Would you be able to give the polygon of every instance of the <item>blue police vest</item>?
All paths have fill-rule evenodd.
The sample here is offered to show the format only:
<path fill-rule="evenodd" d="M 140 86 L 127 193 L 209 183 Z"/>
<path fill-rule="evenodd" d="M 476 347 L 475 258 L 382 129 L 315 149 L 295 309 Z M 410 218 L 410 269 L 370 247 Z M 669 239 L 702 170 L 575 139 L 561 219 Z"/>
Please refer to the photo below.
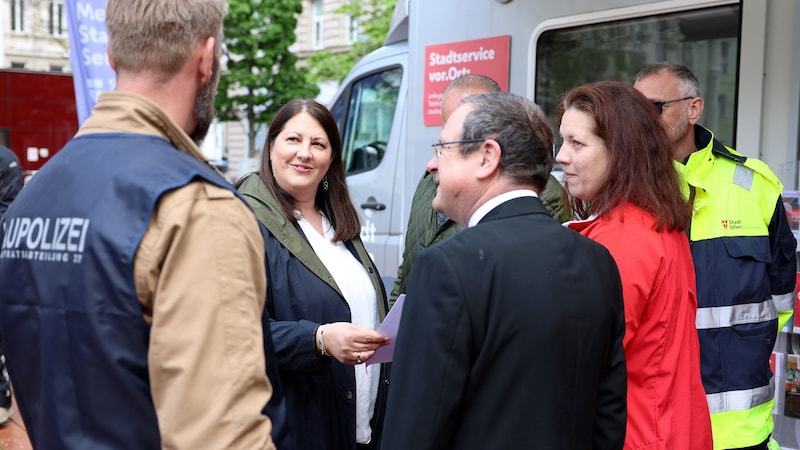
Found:
<path fill-rule="evenodd" d="M 213 170 L 195 158 L 174 148 L 167 140 L 156 136 L 124 134 L 99 134 L 74 138 L 29 182 L 4 217 L 0 233 L 0 315 L 9 368 L 20 410 L 35 448 L 56 449 L 161 449 L 158 424 L 150 392 L 147 364 L 149 325 L 145 322 L 134 290 L 133 265 L 135 253 L 160 196 L 197 179 L 234 190 Z"/>

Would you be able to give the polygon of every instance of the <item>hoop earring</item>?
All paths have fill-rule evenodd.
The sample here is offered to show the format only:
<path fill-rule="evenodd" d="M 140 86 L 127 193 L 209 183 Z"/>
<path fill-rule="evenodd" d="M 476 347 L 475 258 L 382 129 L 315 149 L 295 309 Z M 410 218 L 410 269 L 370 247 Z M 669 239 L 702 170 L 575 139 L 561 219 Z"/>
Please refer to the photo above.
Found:
<path fill-rule="evenodd" d="M 329 187 L 329 184 L 327 178 L 327 174 L 323 177 L 322 186 L 324 191 L 328 191 Z"/>

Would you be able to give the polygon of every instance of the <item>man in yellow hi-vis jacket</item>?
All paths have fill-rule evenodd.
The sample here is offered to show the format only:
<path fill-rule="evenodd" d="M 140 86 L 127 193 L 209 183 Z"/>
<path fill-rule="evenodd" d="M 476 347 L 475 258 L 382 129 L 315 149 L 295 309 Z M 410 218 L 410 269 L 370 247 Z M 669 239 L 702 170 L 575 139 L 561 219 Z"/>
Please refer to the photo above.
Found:
<path fill-rule="evenodd" d="M 715 449 L 780 449 L 771 435 L 773 429 L 774 381 L 769 362 L 778 331 L 791 317 L 796 277 L 796 243 L 783 208 L 781 183 L 763 161 L 744 156 L 716 140 L 710 130 L 697 125 L 704 106 L 697 79 L 687 67 L 672 63 L 657 63 L 646 67 L 637 74 L 634 87 L 650 99 L 659 111 L 672 143 L 676 168 L 684 180 L 684 194 L 693 205 L 692 223 L 688 231 L 696 273 L 698 308 L 696 323 L 700 340 L 701 370 L 711 417 Z"/>

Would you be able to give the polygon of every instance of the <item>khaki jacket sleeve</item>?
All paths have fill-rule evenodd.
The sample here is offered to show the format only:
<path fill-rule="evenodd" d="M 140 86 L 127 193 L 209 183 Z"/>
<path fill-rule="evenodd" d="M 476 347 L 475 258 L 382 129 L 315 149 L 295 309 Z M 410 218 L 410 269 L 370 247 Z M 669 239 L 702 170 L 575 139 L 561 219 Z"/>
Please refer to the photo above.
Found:
<path fill-rule="evenodd" d="M 163 449 L 275 449 L 270 436 L 271 422 L 261 411 L 272 395 L 272 388 L 265 370 L 261 318 L 266 286 L 262 238 L 254 215 L 231 191 L 203 182 L 195 182 L 162 196 L 136 254 L 134 272 L 137 293 L 146 320 L 151 323 L 148 363 L 151 388 L 161 434 Z"/>

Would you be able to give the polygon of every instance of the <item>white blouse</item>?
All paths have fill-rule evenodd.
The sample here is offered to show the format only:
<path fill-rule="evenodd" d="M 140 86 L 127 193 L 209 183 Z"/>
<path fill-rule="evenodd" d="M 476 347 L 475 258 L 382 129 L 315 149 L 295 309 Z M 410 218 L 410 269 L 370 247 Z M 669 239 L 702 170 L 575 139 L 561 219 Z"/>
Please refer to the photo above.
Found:
<path fill-rule="evenodd" d="M 333 243 L 335 231 L 326 217 L 322 216 L 322 224 L 325 236 L 320 235 L 311 224 L 296 211 L 295 215 L 313 250 L 331 274 L 348 304 L 351 312 L 351 323 L 374 330 L 378 328 L 377 294 L 365 267 L 353 255 L 342 242 Z M 371 439 L 370 419 L 373 415 L 379 382 L 380 365 L 367 366 L 363 364 L 354 366 L 356 382 L 356 442 L 362 444 L 367 444 Z"/>

